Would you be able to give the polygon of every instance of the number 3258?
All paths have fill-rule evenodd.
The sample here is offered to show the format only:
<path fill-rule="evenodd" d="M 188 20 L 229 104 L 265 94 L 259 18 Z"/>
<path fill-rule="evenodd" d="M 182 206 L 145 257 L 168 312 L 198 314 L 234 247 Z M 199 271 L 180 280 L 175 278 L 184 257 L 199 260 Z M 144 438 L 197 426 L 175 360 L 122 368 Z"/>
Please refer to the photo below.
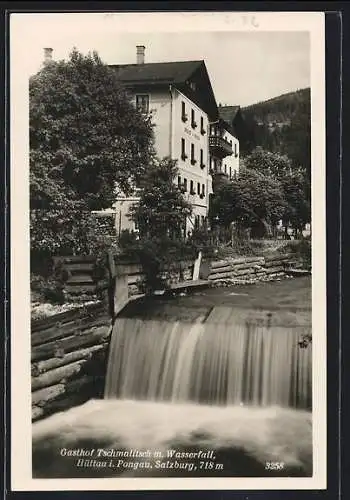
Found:
<path fill-rule="evenodd" d="M 282 470 L 284 467 L 284 463 L 282 462 L 266 462 L 265 467 L 266 470 Z"/>

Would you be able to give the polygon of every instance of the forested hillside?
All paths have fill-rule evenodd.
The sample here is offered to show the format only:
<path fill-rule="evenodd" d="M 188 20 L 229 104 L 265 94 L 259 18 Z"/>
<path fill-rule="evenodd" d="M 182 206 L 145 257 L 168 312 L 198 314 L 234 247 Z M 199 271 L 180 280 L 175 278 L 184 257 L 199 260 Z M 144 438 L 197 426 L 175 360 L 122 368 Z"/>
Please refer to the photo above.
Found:
<path fill-rule="evenodd" d="M 286 94 L 243 108 L 242 111 L 245 121 L 246 136 L 243 145 L 243 154 L 251 152 L 255 147 L 260 146 L 265 149 L 273 152 L 277 152 L 288 155 L 295 165 L 303 167 L 308 174 L 310 173 L 310 131 L 311 133 L 310 120 L 311 115 L 310 106 L 310 89 L 308 88 Z"/>

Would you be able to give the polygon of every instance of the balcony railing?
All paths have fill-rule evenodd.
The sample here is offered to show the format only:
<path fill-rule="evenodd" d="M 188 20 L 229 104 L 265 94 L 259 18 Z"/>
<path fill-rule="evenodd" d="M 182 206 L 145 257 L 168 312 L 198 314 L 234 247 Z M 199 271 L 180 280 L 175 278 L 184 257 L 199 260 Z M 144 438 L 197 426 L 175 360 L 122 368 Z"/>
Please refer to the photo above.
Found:
<path fill-rule="evenodd" d="M 222 158 L 226 156 L 231 155 L 233 154 L 232 145 L 222 137 L 218 136 L 210 136 L 209 139 L 209 144 L 211 151 L 214 155 Z"/>

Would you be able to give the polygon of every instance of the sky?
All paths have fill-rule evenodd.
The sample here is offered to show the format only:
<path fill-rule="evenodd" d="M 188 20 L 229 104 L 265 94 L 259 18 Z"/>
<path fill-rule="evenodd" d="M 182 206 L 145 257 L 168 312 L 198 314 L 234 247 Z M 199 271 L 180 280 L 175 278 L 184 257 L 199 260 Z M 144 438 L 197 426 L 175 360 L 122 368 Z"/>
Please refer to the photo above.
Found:
<path fill-rule="evenodd" d="M 217 102 L 226 105 L 237 105 L 244 106 L 265 100 L 292 91 L 310 86 L 310 40 L 308 31 L 285 30 L 276 30 L 276 24 L 264 22 L 264 29 L 252 29 L 257 21 L 245 22 L 245 27 L 235 21 L 229 24 L 224 16 L 218 21 L 202 13 L 192 14 L 191 18 L 182 18 L 171 13 L 165 18 L 157 18 L 157 14 L 149 14 L 145 17 L 138 13 L 127 14 L 103 13 L 51 14 L 12 14 L 10 28 L 11 54 L 21 61 L 21 67 L 25 75 L 29 76 L 39 70 L 43 60 L 43 47 L 53 47 L 53 58 L 57 60 L 66 59 L 74 46 L 84 54 L 96 50 L 104 62 L 110 64 L 136 63 L 136 45 L 146 45 L 145 62 L 181 61 L 188 60 L 204 60 L 207 68 Z"/>

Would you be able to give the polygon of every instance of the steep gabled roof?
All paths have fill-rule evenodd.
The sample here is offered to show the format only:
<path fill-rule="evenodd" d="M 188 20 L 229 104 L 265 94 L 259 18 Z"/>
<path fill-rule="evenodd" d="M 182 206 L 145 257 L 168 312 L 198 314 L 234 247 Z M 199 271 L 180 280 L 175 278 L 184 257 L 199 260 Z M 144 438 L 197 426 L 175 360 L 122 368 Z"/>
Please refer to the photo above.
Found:
<path fill-rule="evenodd" d="M 220 118 L 231 125 L 240 109 L 240 106 L 219 106 L 218 109 Z"/>
<path fill-rule="evenodd" d="M 153 63 L 118 65 L 111 65 L 110 67 L 116 70 L 119 78 L 122 82 L 135 84 L 140 83 L 169 83 L 180 84 L 186 82 L 191 76 L 201 65 L 204 61 L 181 61 L 179 62 L 171 62 Z"/>
<path fill-rule="evenodd" d="M 202 109 L 206 111 L 211 120 L 216 120 L 218 116 L 217 105 L 210 80 L 205 63 L 202 59 L 197 61 L 185 61 L 154 63 L 119 65 L 110 65 L 110 67 L 116 71 L 118 79 L 124 84 L 126 88 L 141 89 L 171 85 L 175 86 L 178 90 L 186 95 Z M 197 84 L 195 89 L 191 88 L 190 82 Z"/>

